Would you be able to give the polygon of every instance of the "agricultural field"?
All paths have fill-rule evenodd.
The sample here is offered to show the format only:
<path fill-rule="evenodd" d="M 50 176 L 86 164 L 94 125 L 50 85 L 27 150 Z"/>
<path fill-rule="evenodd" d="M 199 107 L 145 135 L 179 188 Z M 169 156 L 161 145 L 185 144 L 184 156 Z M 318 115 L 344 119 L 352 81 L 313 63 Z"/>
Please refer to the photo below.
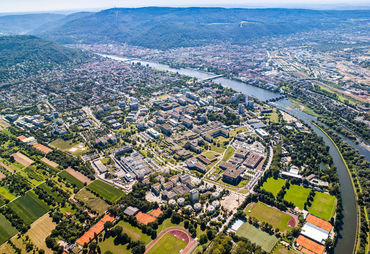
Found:
<path fill-rule="evenodd" d="M 297 185 L 293 185 L 291 184 L 289 188 L 289 189 L 286 190 L 286 193 L 284 197 L 284 200 L 291 202 L 297 207 L 300 209 L 304 209 L 304 203 L 305 203 L 310 192 L 310 190 L 309 188 L 305 188 L 302 186 Z"/>
<path fill-rule="evenodd" d="M 259 202 L 257 203 L 252 203 L 247 206 L 245 210 L 245 211 L 247 215 L 257 219 L 258 221 L 263 222 L 269 223 L 271 225 L 275 228 L 278 228 L 281 232 L 285 232 L 290 230 L 292 228 L 288 226 L 288 224 L 292 217 L 279 210 L 269 206 L 263 203 Z"/>
<path fill-rule="evenodd" d="M 4 187 L 0 186 L 0 195 L 6 199 L 10 201 L 16 198 L 16 196 L 14 196 L 11 192 L 10 194 L 9 190 Z"/>
<path fill-rule="evenodd" d="M 0 245 L 7 241 L 7 240 L 18 232 L 5 217 L 4 215 L 0 214 Z"/>
<path fill-rule="evenodd" d="M 272 193 L 275 197 L 275 199 L 277 195 L 284 185 L 285 185 L 286 181 L 282 179 L 278 178 L 279 179 L 275 179 L 271 177 L 269 178 L 268 178 L 266 182 L 264 182 L 261 188 L 266 191 Z"/>
<path fill-rule="evenodd" d="M 63 201 L 65 198 L 58 193 L 52 190 L 51 186 L 50 188 L 46 183 L 44 183 L 37 187 L 43 190 L 49 195 L 52 197 L 53 197 L 54 200 L 59 203 Z"/>
<path fill-rule="evenodd" d="M 42 182 L 44 181 L 44 177 L 37 173 L 36 171 L 36 167 L 33 166 L 35 165 L 30 165 L 32 166 L 27 167 L 24 169 L 18 172 L 17 174 L 19 174 L 28 180 L 33 186 L 34 187 L 38 185 Z"/>
<path fill-rule="evenodd" d="M 318 192 L 315 192 L 314 200 L 308 210 L 308 212 L 327 221 L 328 221 L 334 216 L 336 208 L 336 198 L 330 194 Z"/>
<path fill-rule="evenodd" d="M 11 173 L 20 169 L 24 166 L 19 163 L 15 161 L 12 163 L 11 163 L 8 161 L 4 159 L 1 159 L 0 157 L 0 166 L 2 167 Z"/>
<path fill-rule="evenodd" d="M 25 167 L 26 167 L 34 163 L 34 161 L 25 155 L 19 152 L 15 153 L 11 155 L 17 163 L 18 163 L 24 166 Z"/>
<path fill-rule="evenodd" d="M 38 198 L 36 194 L 34 192 L 30 191 L 23 196 L 10 203 L 9 202 L 9 207 L 21 218 L 26 225 L 29 225 L 35 221 L 40 217 L 46 213 L 49 209 L 48 205 Z"/>
<path fill-rule="evenodd" d="M 103 200 L 98 197 L 97 197 L 92 193 L 86 189 L 84 188 L 83 187 L 75 196 L 75 198 L 83 203 L 88 207 L 94 211 L 100 214 L 102 214 L 108 209 L 109 205 Z"/>
<path fill-rule="evenodd" d="M 95 180 L 95 181 L 88 185 L 87 188 L 93 192 L 98 194 L 99 196 L 108 201 L 113 203 L 120 199 L 123 195 L 123 191 L 112 186 L 100 180 Z"/>
<path fill-rule="evenodd" d="M 83 174 L 77 171 L 70 167 L 68 167 L 65 171 L 67 172 L 75 178 L 83 183 L 89 184 L 93 181 L 91 180 Z"/>
<path fill-rule="evenodd" d="M 52 220 L 52 218 L 48 215 L 50 214 L 45 214 L 45 215 L 41 217 L 32 224 L 29 230 L 26 234 L 32 242 L 34 244 L 40 249 L 42 249 L 47 253 L 52 253 L 52 250 L 48 249 L 45 242 L 46 237 L 50 235 L 53 229 L 55 229 L 56 225 Z"/>
<path fill-rule="evenodd" d="M 247 238 L 249 240 L 253 243 L 254 243 L 262 247 L 263 250 L 269 253 L 270 253 L 278 241 L 278 239 L 274 236 L 270 235 L 267 233 L 255 227 L 247 222 L 240 227 L 236 233 L 238 236 Z"/>
<path fill-rule="evenodd" d="M 145 253 L 150 254 L 160 254 L 164 253 L 169 254 L 177 254 L 188 245 L 187 244 L 186 242 L 179 239 L 171 234 L 167 233 L 152 247 Z"/>
<path fill-rule="evenodd" d="M 75 188 L 81 189 L 84 185 L 83 183 L 67 172 L 66 171 L 62 171 L 59 175 L 60 177 L 64 179 L 69 183 L 75 186 L 77 187 Z"/>
<path fill-rule="evenodd" d="M 60 138 L 57 139 L 53 141 L 54 142 L 49 143 L 49 146 L 60 150 L 66 152 L 68 152 L 74 155 L 80 155 L 84 154 L 87 150 L 87 148 L 81 143 L 76 143 L 71 140 L 68 140 L 66 141 Z"/>

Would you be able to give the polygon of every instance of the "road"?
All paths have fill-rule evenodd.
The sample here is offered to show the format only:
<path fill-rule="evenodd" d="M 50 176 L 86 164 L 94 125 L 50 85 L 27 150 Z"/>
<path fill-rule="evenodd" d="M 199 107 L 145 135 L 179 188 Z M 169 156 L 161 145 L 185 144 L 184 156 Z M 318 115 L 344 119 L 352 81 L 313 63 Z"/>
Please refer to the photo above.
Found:
<path fill-rule="evenodd" d="M 101 126 L 101 122 L 96 118 L 89 107 L 86 106 L 81 109 L 96 123 L 99 128 Z"/>

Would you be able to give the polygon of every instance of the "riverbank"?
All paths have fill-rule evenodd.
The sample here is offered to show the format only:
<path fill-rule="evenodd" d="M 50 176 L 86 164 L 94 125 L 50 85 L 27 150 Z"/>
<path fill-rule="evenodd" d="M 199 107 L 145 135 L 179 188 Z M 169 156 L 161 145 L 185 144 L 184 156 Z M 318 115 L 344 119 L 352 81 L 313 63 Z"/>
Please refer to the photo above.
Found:
<path fill-rule="evenodd" d="M 361 244 L 360 239 L 361 229 L 363 225 L 361 224 L 363 224 L 361 220 L 361 211 L 362 207 L 358 204 L 359 195 L 356 186 L 358 186 L 359 191 L 361 195 L 363 194 L 362 187 L 357 175 L 356 172 L 352 172 L 349 167 L 338 146 L 336 143 L 326 131 L 317 124 L 313 123 L 314 124 L 324 133 L 326 134 L 328 138 L 332 141 L 339 153 L 347 169 L 349 176 L 350 176 L 353 188 L 355 191 L 356 200 L 357 218 L 356 236 L 355 247 L 353 253 L 361 253 L 359 249 Z M 364 233 L 367 234 L 367 243 L 365 247 L 365 253 L 369 253 L 369 245 L 370 235 L 369 231 Z M 363 207 L 364 211 L 364 214 L 367 226 L 368 224 L 369 226 L 369 220 L 366 206 Z M 355 174 L 355 180 L 352 175 L 353 174 Z"/>
<path fill-rule="evenodd" d="M 345 254 L 352 253 L 354 248 L 357 233 L 355 228 L 352 226 L 357 224 L 356 197 L 351 180 L 344 162 L 334 144 L 324 132 L 312 124 L 311 119 L 307 119 L 303 116 L 294 111 L 286 109 L 275 103 L 270 105 L 272 105 L 290 114 L 310 126 L 317 135 L 322 137 L 324 141 L 329 147 L 329 152 L 337 169 L 339 180 L 342 202 L 343 214 L 341 229 L 338 233 L 338 240 L 333 253 L 340 254 Z M 236 91 L 264 102 L 279 97 L 280 95 L 264 89 L 255 87 L 241 82 L 224 78 L 220 78 L 213 81 Z M 205 79 L 213 76 L 207 73 L 186 69 L 173 69 L 166 65 L 136 60 L 138 62 L 153 68 L 176 73 L 200 79 Z M 114 56 L 104 56 L 120 61 L 131 63 L 136 61 L 129 61 L 127 59 Z M 280 105 L 284 105 L 285 101 L 279 101 Z"/>

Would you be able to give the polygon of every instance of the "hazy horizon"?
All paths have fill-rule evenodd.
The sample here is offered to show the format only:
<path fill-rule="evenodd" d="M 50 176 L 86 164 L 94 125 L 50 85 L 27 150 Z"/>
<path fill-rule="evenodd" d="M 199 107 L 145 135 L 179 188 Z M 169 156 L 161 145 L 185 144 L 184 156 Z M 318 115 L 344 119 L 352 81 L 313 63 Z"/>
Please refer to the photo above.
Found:
<path fill-rule="evenodd" d="M 0 13 L 24 13 L 47 12 L 95 11 L 111 8 L 133 8 L 154 6 L 159 7 L 214 7 L 237 8 L 291 8 L 314 9 L 348 10 L 353 9 L 366 10 L 370 9 L 370 2 L 366 0 L 356 0 L 352 1 L 348 0 L 344 0 L 340 1 L 336 0 L 327 0 L 325 1 L 313 0 L 308 3 L 304 0 L 284 0 L 280 1 L 268 0 L 262 1 L 250 0 L 233 0 L 233 4 L 230 4 L 230 0 L 203 0 L 201 5 L 197 0 L 188 0 L 174 3 L 173 1 L 167 0 L 148 0 L 134 1 L 112 0 L 107 0 L 103 1 L 99 0 L 69 0 L 59 1 L 37 0 L 2 0 Z"/>

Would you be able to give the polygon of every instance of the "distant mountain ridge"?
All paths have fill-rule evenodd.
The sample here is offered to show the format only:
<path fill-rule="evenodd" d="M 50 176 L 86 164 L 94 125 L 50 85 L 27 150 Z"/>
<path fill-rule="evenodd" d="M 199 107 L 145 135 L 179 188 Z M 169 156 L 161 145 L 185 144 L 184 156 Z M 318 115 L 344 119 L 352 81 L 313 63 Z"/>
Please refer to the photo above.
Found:
<path fill-rule="evenodd" d="M 0 16 L 0 34 L 6 34 L 10 35 L 23 34 L 29 33 L 38 27 L 42 26 L 44 24 L 57 21 L 65 17 L 65 15 L 57 14 L 43 13 L 45 14 L 32 14 L 10 15 Z"/>
<path fill-rule="evenodd" d="M 322 11 L 291 9 L 236 9 L 214 8 L 173 8 L 147 7 L 146 8 L 128 9 L 124 8 L 104 10 L 66 23 L 59 27 L 39 35 L 61 43 L 102 43 L 117 42 L 152 48 L 164 49 L 185 46 L 197 46 L 220 42 L 243 43 L 248 40 L 257 37 L 292 33 L 317 29 L 325 29 L 347 23 L 349 19 L 360 18 L 370 18 L 369 11 Z"/>
<path fill-rule="evenodd" d="M 240 44 L 245 43 L 249 40 L 266 36 L 289 34 L 308 31 L 315 29 L 325 30 L 340 26 L 350 26 L 359 20 L 370 20 L 370 11 L 366 10 L 360 11 L 321 11 L 301 9 L 261 9 L 225 8 L 203 8 L 199 7 L 187 8 L 153 7 L 143 8 L 115 8 L 93 13 L 75 13 L 43 24 L 33 29 L 28 33 L 64 44 L 88 43 L 123 43 L 150 48 L 166 49 L 170 48 L 206 45 L 212 43 L 227 42 Z"/>

